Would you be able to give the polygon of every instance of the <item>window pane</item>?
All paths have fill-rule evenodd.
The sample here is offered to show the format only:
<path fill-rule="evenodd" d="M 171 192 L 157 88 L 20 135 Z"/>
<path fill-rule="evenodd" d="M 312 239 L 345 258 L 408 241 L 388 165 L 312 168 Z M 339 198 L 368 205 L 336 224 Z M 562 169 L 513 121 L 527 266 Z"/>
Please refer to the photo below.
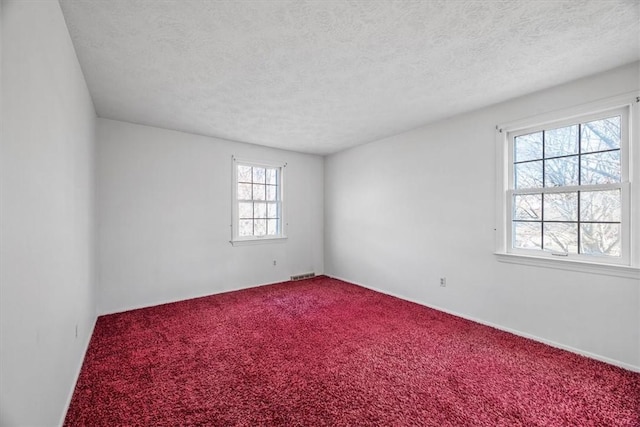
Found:
<path fill-rule="evenodd" d="M 543 135 L 542 131 L 536 133 L 519 136 L 514 139 L 514 143 L 515 147 L 514 152 L 514 162 L 520 162 L 530 160 L 542 159 Z"/>
<path fill-rule="evenodd" d="M 237 196 L 239 200 L 251 200 L 252 198 L 252 188 L 251 184 L 245 184 L 239 183 L 238 186 L 238 194 Z"/>
<path fill-rule="evenodd" d="M 273 201 L 277 200 L 277 186 L 271 185 L 267 185 L 266 188 L 266 200 Z"/>
<path fill-rule="evenodd" d="M 572 156 L 570 157 L 566 157 L 547 160 L 545 162 L 545 187 L 567 186 L 572 185 L 578 185 L 578 156 Z"/>
<path fill-rule="evenodd" d="M 257 236 L 262 236 L 266 235 L 266 220 L 264 219 L 258 219 L 254 220 L 254 235 Z"/>
<path fill-rule="evenodd" d="M 544 239 L 544 249 L 556 252 L 565 253 L 577 253 L 577 224 L 573 223 L 545 223 L 543 227 Z"/>
<path fill-rule="evenodd" d="M 572 192 L 570 193 L 550 193 L 544 195 L 544 221 L 577 221 L 578 217 L 578 192 Z"/>
<path fill-rule="evenodd" d="M 541 249 L 541 222 L 513 222 L 513 248 L 532 249 Z"/>
<path fill-rule="evenodd" d="M 589 122 L 582 125 L 581 146 L 581 151 L 584 153 L 614 149 L 619 149 L 621 136 L 620 125 L 620 116 Z"/>
<path fill-rule="evenodd" d="M 251 220 L 240 220 L 239 223 L 239 236 L 252 236 L 253 234 L 253 221 Z"/>
<path fill-rule="evenodd" d="M 278 220 L 273 219 L 269 219 L 268 221 L 267 219 L 267 235 L 275 235 L 279 234 L 278 231 Z"/>
<path fill-rule="evenodd" d="M 581 224 L 581 253 L 594 255 L 621 256 L 621 224 L 615 224 L 585 223 L 587 224 Z"/>
<path fill-rule="evenodd" d="M 514 164 L 515 186 L 516 189 L 534 188 L 541 188 L 543 183 L 542 178 L 542 161 L 534 161 L 532 162 Z"/>
<path fill-rule="evenodd" d="M 238 210 L 239 218 L 248 219 L 254 218 L 253 217 L 253 203 L 239 203 L 238 208 Z"/>
<path fill-rule="evenodd" d="M 580 217 L 581 221 L 590 221 L 617 222 L 621 221 L 621 190 L 608 190 L 606 191 L 582 191 L 580 194 Z"/>
<path fill-rule="evenodd" d="M 279 217 L 278 213 L 277 204 L 275 203 L 269 203 L 267 206 L 267 217 L 270 218 L 277 218 Z"/>
<path fill-rule="evenodd" d="M 542 194 L 532 194 L 528 195 L 514 195 L 514 208 L 513 217 L 517 220 L 542 220 L 542 208 L 541 204 L 542 198 Z"/>
<path fill-rule="evenodd" d="M 277 183 L 277 169 L 266 169 L 266 182 L 267 184 L 276 185 Z"/>
<path fill-rule="evenodd" d="M 253 182 L 255 183 L 259 183 L 264 184 L 265 182 L 265 169 L 263 168 L 254 167 L 253 170 Z"/>
<path fill-rule="evenodd" d="M 253 199 L 256 200 L 265 200 L 265 185 L 258 184 L 254 184 L 253 187 Z"/>
<path fill-rule="evenodd" d="M 545 158 L 576 154 L 578 153 L 578 125 L 574 125 L 545 131 L 544 154 Z"/>
<path fill-rule="evenodd" d="M 266 218 L 266 204 L 264 203 L 255 203 L 254 206 L 254 218 L 263 219 L 261 218 Z"/>
<path fill-rule="evenodd" d="M 616 151 L 588 154 L 581 156 L 581 185 L 588 185 L 612 183 L 616 183 L 621 181 L 621 174 L 620 151 Z"/>
<path fill-rule="evenodd" d="M 252 168 L 249 166 L 238 165 L 238 182 L 245 182 L 250 183 L 252 179 Z"/>

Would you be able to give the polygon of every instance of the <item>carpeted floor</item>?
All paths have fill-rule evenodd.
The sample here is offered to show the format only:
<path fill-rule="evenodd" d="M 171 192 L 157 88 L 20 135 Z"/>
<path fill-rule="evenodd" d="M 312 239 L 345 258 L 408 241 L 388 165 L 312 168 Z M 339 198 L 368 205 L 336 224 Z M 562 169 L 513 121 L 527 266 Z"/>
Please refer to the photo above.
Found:
<path fill-rule="evenodd" d="M 73 426 L 167 426 L 190 425 L 232 426 L 343 426 L 350 425 L 409 426 L 640 426 L 640 375 L 337 280 L 321 277 L 313 279 L 266 286 L 117 314 L 99 317 L 64 425 Z"/>

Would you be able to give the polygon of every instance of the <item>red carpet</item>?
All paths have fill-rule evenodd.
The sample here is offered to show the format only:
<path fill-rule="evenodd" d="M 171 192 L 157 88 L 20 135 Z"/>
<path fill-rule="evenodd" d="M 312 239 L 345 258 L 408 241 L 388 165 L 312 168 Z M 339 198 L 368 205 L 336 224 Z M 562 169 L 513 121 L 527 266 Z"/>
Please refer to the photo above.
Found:
<path fill-rule="evenodd" d="M 64 425 L 73 426 L 165 426 L 190 425 L 239 426 L 339 426 L 354 425 L 407 426 L 640 426 L 640 375 L 337 280 L 321 277 L 304 281 L 272 285 L 117 314 L 99 318 Z"/>

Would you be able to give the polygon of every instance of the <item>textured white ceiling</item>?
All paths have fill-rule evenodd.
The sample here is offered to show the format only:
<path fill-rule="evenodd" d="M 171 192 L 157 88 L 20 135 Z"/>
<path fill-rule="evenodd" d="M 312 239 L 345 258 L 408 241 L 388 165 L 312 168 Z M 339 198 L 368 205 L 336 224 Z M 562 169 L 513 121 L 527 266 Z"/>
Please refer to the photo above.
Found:
<path fill-rule="evenodd" d="M 326 154 L 414 128 L 428 122 L 494 103 L 638 60 L 640 56 L 640 4 L 637 0 L 469 1 L 329 1 L 79 0 L 60 0 L 68 27 L 99 116 L 182 131 L 310 153 Z"/>

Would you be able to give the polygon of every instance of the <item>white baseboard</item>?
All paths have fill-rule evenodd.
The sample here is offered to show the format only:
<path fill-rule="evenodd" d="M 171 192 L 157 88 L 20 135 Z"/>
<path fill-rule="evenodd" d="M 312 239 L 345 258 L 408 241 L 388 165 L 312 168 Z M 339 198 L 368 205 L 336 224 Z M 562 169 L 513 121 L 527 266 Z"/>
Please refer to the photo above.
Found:
<path fill-rule="evenodd" d="M 221 294 L 259 287 L 272 285 L 281 283 L 290 282 L 289 278 L 285 278 L 278 281 L 255 285 L 251 285 L 241 286 L 223 290 L 219 292 L 208 293 L 189 295 L 172 299 L 166 299 L 137 305 L 133 305 L 120 308 L 102 311 L 99 311 L 98 316 L 114 314 L 140 309 L 153 307 L 161 305 L 191 300 L 192 299 L 202 298 Z"/>
<path fill-rule="evenodd" d="M 63 412 L 60 420 L 58 425 L 62 427 L 64 423 L 78 380 L 91 341 L 97 320 L 98 315 L 94 316 L 92 324 L 84 346 L 84 350 L 81 357 L 75 373 L 73 384 L 68 394 Z"/>
<path fill-rule="evenodd" d="M 497 324 L 433 305 L 428 304 L 387 291 L 372 287 L 343 278 L 325 273 L 326 276 L 340 280 L 374 291 L 391 296 L 439 311 L 449 314 L 506 332 L 522 337 L 526 338 L 560 349 L 564 350 L 625 369 L 634 372 L 640 372 L 640 367 L 576 348 L 530 334 Z"/>

